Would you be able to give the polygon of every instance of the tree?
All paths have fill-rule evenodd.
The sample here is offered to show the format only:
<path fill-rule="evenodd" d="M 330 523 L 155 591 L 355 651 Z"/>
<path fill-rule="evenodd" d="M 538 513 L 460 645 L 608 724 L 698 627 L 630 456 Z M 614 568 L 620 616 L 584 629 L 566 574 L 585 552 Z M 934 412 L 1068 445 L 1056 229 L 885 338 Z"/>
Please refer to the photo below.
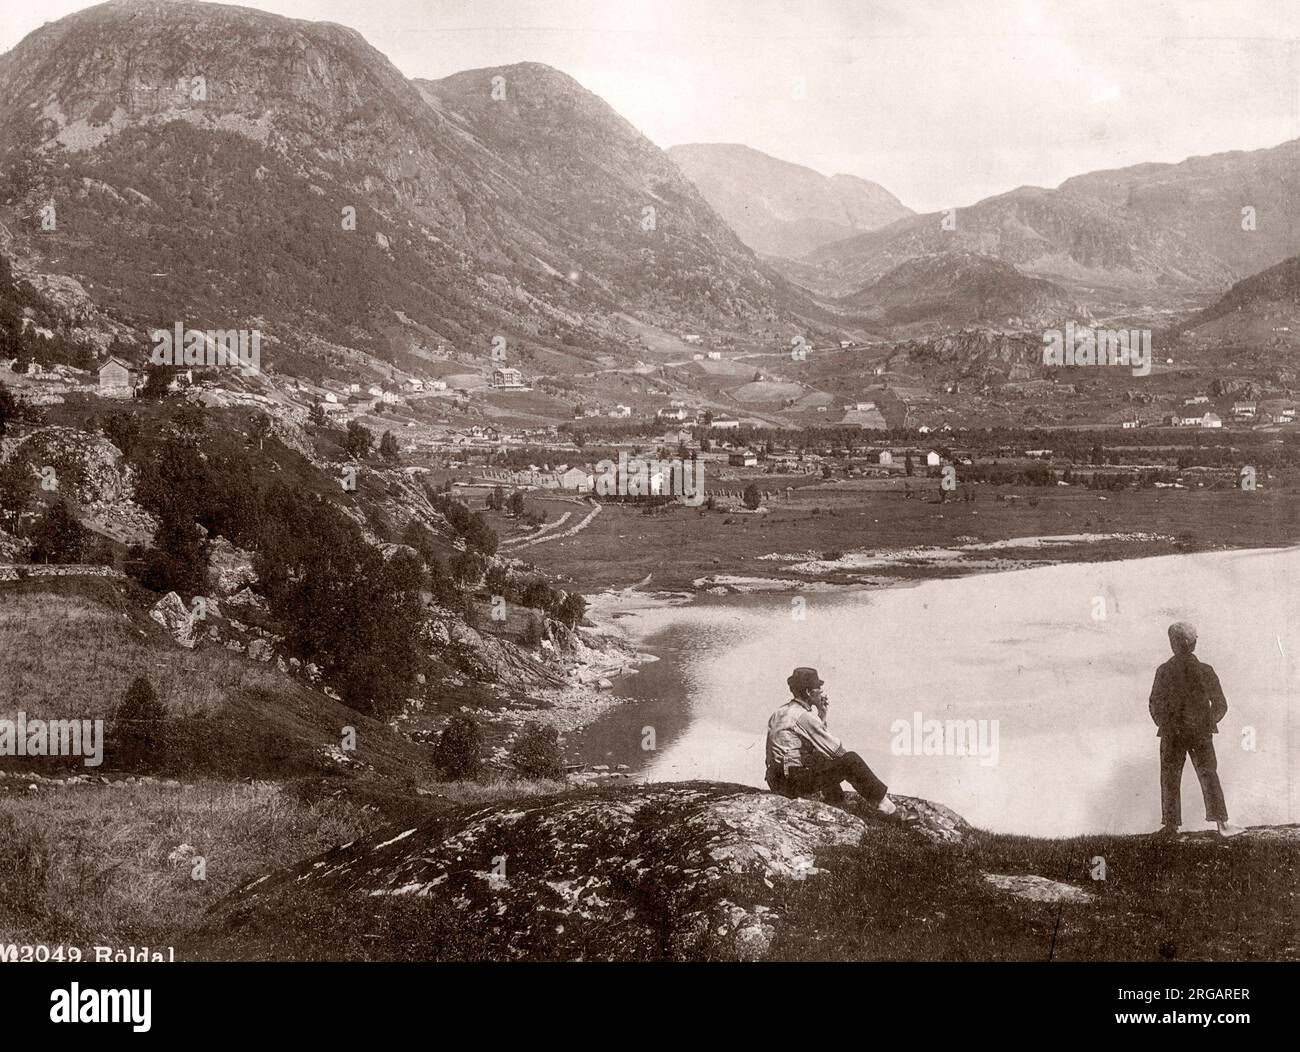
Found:
<path fill-rule="evenodd" d="M 456 713 L 440 733 L 433 750 L 433 762 L 444 778 L 451 779 L 475 778 L 481 769 L 481 735 L 477 722 L 468 714 Z"/>
<path fill-rule="evenodd" d="M 751 483 L 745 489 L 743 493 L 743 501 L 746 507 L 752 510 L 756 509 L 760 506 L 762 499 L 761 493 L 756 484 Z"/>
<path fill-rule="evenodd" d="M 266 439 L 271 437 L 273 429 L 269 415 L 263 412 L 257 412 L 252 415 L 250 422 L 250 428 L 251 436 L 257 443 L 259 451 L 263 450 Z"/>
<path fill-rule="evenodd" d="M 119 703 L 114 708 L 111 716 L 109 735 L 110 757 L 112 765 L 120 769 L 158 768 L 165 757 L 165 740 L 164 733 L 167 710 L 149 680 L 142 676 L 136 676 Z"/>
<path fill-rule="evenodd" d="M 496 485 L 486 500 L 488 508 L 498 512 L 504 509 L 505 505 L 505 498 L 503 489 L 500 485 Z"/>
<path fill-rule="evenodd" d="M 400 459 L 400 455 L 397 443 L 391 431 L 385 431 L 381 439 L 379 446 L 379 453 L 384 460 L 390 463 L 397 463 Z"/>
<path fill-rule="evenodd" d="M 526 778 L 537 778 L 558 779 L 563 777 L 564 769 L 557 728 L 529 720 L 524 724 L 510 750 L 510 761 L 518 773 Z"/>
<path fill-rule="evenodd" d="M 323 407 L 320 403 L 315 403 L 311 408 L 308 415 L 309 423 L 313 426 L 319 428 L 326 426 L 328 420 L 327 415 Z"/>
<path fill-rule="evenodd" d="M 10 423 L 18 420 L 21 416 L 21 404 L 4 384 L 0 383 L 0 438 L 4 437 Z"/>
<path fill-rule="evenodd" d="M 905 456 L 905 475 L 911 477 L 914 473 L 914 466 L 911 454 L 910 453 Z"/>
<path fill-rule="evenodd" d="M 372 445 L 373 437 L 372 433 L 357 421 L 353 420 L 348 422 L 345 435 L 344 448 L 348 455 L 355 459 L 359 460 L 368 456 Z"/>
<path fill-rule="evenodd" d="M 201 536 L 196 523 L 178 517 L 178 512 L 169 506 L 162 514 L 150 548 L 137 554 L 132 573 L 147 589 L 162 593 L 172 591 L 187 595 L 201 594 L 207 591 L 208 555 L 208 544 Z"/>
<path fill-rule="evenodd" d="M 73 563 L 79 560 L 86 538 L 86 531 L 81 525 L 65 498 L 60 497 L 50 505 L 37 521 L 32 532 L 32 550 L 30 556 L 32 562 L 51 563 Z"/>
<path fill-rule="evenodd" d="M 148 400 L 160 400 L 168 395 L 174 372 L 172 367 L 165 365 L 151 365 L 146 368 L 144 383 L 139 392 L 139 397 Z"/>
<path fill-rule="evenodd" d="M 586 614 L 587 604 L 583 596 L 577 593 L 567 593 L 557 607 L 556 618 L 571 628 L 576 628 L 582 621 Z"/>
<path fill-rule="evenodd" d="M 523 515 L 525 508 L 525 498 L 521 490 L 515 490 L 510 496 L 508 505 L 510 513 L 515 517 L 519 517 Z"/>
<path fill-rule="evenodd" d="M 103 430 L 108 440 L 129 458 L 139 442 L 141 432 L 139 422 L 132 413 L 121 412 L 111 415 L 104 421 Z"/>
<path fill-rule="evenodd" d="M 30 504 L 33 494 L 33 477 L 30 466 L 24 458 L 14 456 L 0 468 L 0 511 L 4 512 L 7 518 L 9 532 L 18 535 L 22 516 Z"/>

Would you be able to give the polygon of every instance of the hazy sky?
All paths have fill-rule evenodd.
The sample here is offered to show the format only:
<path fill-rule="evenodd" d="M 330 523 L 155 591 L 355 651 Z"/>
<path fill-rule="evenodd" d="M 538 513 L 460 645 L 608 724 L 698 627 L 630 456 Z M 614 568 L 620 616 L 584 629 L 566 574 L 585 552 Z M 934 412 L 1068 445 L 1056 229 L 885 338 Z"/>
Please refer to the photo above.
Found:
<path fill-rule="evenodd" d="M 739 142 L 826 173 L 847 172 L 877 181 L 918 211 L 955 206 L 1026 184 L 1053 186 L 1072 174 L 1147 161 L 1176 161 L 1192 155 L 1273 145 L 1300 136 L 1300 5 L 1293 0 L 1088 0 L 1073 3 L 1030 0 L 336 0 L 259 0 L 247 5 L 299 18 L 334 21 L 357 29 L 409 76 L 438 77 L 463 69 L 532 60 L 560 68 L 597 93 L 660 146 L 702 141 Z M 0 50 L 7 50 L 37 25 L 88 5 L 72 0 L 5 0 L 0 16 Z"/>

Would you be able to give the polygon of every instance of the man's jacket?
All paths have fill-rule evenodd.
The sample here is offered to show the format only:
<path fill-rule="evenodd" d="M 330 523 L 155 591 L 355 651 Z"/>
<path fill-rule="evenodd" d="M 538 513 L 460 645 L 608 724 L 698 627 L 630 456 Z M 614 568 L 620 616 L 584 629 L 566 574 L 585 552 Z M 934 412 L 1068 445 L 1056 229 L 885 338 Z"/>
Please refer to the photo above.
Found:
<path fill-rule="evenodd" d="M 766 762 L 769 772 L 774 768 L 782 770 L 797 767 L 816 768 L 824 758 L 833 758 L 843 755 L 845 751 L 840 741 L 830 734 L 821 718 L 812 706 L 796 699 L 792 699 L 775 711 L 769 721 L 766 744 Z"/>
<path fill-rule="evenodd" d="M 1199 661 L 1192 653 L 1177 654 L 1157 669 L 1149 701 L 1149 711 L 1158 728 L 1158 735 L 1189 739 L 1203 738 L 1217 732 L 1217 725 L 1227 712 L 1227 704 L 1218 677 L 1210 665 Z"/>

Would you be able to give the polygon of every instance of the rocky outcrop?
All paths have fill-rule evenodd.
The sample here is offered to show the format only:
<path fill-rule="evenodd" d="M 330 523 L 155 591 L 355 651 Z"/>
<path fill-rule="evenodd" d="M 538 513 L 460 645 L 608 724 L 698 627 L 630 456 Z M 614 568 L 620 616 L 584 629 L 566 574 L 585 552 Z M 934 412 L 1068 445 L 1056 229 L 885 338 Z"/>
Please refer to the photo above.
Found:
<path fill-rule="evenodd" d="M 273 904 L 277 909 L 310 892 L 372 901 L 386 897 L 423 899 L 462 912 L 464 925 L 488 926 L 502 933 L 504 956 L 643 957 L 753 959 L 765 956 L 782 921 L 781 903 L 785 885 L 822 875 L 828 851 L 867 842 L 887 824 L 920 832 L 921 839 L 958 843 L 970 827 L 948 809 L 904 797 L 913 822 L 906 824 L 870 813 L 866 818 L 817 801 L 791 799 L 739 785 L 687 781 L 568 793 L 460 811 L 428 823 L 359 840 L 285 870 L 263 876 L 229 895 L 216 909 L 235 912 Z"/>
<path fill-rule="evenodd" d="M 222 597 L 228 597 L 245 590 L 247 586 L 256 584 L 258 579 L 253 567 L 251 554 L 235 546 L 224 537 L 218 536 L 211 543 L 209 549 L 209 583 L 215 595 Z"/>
<path fill-rule="evenodd" d="M 196 631 L 196 618 L 177 593 L 169 592 L 151 608 L 149 616 L 169 633 L 175 642 L 186 648 L 194 648 L 197 642 Z"/>

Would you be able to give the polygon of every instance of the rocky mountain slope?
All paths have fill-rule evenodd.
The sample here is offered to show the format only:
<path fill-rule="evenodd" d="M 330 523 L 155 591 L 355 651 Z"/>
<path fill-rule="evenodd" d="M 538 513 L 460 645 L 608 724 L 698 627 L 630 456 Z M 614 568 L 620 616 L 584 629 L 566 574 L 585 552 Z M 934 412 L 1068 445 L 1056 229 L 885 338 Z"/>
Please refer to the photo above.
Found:
<path fill-rule="evenodd" d="M 807 167 L 778 159 L 741 144 L 706 143 L 672 146 L 667 152 L 715 210 L 722 216 L 747 246 L 760 253 L 789 258 L 799 258 L 821 246 L 866 231 L 874 230 L 913 213 L 892 194 L 877 184 L 855 176 L 840 174 L 827 177 Z"/>
<path fill-rule="evenodd" d="M 861 311 L 870 322 L 901 334 L 919 331 L 959 328 L 966 325 L 990 325 L 1016 329 L 1038 328 L 1070 318 L 1081 319 L 1080 310 L 1066 290 L 1054 282 L 1025 275 L 1011 265 L 983 254 L 955 251 L 920 257 L 904 262 L 842 302 Z"/>
<path fill-rule="evenodd" d="M 624 311 L 657 325 L 744 327 L 784 315 L 802 297 L 764 270 L 666 157 L 598 99 L 558 72 L 534 65 L 468 72 L 437 83 L 413 84 L 353 30 L 217 4 L 115 0 L 41 27 L 0 59 L 0 153 L 5 171 L 0 200 L 20 270 L 72 275 L 103 306 L 144 329 L 182 319 L 196 326 L 261 325 L 281 368 L 320 354 L 321 342 L 356 349 L 414 370 L 443 344 L 488 358 L 492 335 L 504 335 L 518 355 L 539 354 L 549 369 L 575 368 L 621 332 Z M 39 209 L 54 201 L 57 228 L 42 230 Z"/>
<path fill-rule="evenodd" d="M 910 259 L 953 249 L 985 253 L 1033 275 L 1055 280 L 1098 305 L 1131 304 L 1186 306 L 1189 297 L 1204 300 L 1237 279 L 1294 254 L 1300 246 L 1300 226 L 1292 219 L 1300 205 L 1300 139 L 1265 150 L 1221 154 L 1170 165 L 1147 165 L 1071 178 L 1056 189 L 1025 187 L 957 209 L 950 217 L 938 212 L 911 217 L 817 250 L 808 257 L 817 268 L 800 268 L 797 278 L 820 293 L 848 294 Z M 1255 229 L 1243 229 L 1243 208 L 1254 208 Z"/>

